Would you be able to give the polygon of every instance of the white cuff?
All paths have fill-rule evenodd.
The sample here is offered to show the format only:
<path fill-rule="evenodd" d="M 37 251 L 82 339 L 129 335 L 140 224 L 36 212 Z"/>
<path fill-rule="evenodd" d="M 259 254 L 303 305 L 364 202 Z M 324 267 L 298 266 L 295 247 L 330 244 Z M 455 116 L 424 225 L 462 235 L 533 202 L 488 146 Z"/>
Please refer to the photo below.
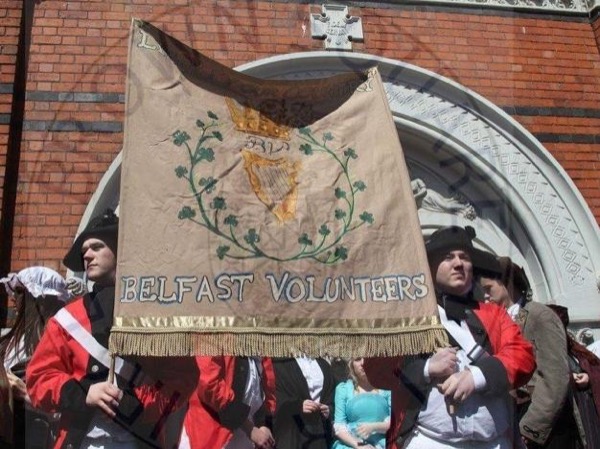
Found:
<path fill-rule="evenodd" d="M 475 391 L 480 391 L 484 389 L 487 385 L 486 379 L 485 378 L 480 368 L 472 365 L 467 368 L 472 372 L 475 387 Z"/>
<path fill-rule="evenodd" d="M 430 359 L 427 359 L 426 363 L 425 364 L 423 373 L 425 382 L 430 384 L 431 380 L 429 373 L 429 367 Z"/>

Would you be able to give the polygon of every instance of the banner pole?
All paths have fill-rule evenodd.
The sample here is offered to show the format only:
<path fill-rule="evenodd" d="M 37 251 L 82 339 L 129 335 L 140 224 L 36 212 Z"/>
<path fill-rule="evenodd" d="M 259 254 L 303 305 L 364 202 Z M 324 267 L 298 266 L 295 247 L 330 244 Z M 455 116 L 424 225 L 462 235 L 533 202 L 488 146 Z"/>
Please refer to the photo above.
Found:
<path fill-rule="evenodd" d="M 111 359 L 108 377 L 108 382 L 112 384 L 114 383 L 116 357 L 114 353 L 111 353 L 110 358 L 111 356 Z"/>

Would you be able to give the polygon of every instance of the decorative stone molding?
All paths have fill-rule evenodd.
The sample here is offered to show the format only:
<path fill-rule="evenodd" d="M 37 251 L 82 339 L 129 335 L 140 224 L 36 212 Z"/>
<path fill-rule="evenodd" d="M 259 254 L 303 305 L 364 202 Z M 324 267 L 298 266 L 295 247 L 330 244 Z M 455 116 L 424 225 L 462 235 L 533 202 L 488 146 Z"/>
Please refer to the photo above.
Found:
<path fill-rule="evenodd" d="M 310 18 L 311 28 L 311 33 L 313 38 L 324 40 L 324 46 L 326 50 L 352 50 L 352 41 L 363 41 L 362 20 L 358 17 L 350 16 L 347 6 L 330 4 L 323 4 L 321 14 L 311 14 Z"/>
<path fill-rule="evenodd" d="M 587 4 L 588 10 L 590 14 L 594 11 L 600 8 L 600 1 L 598 0 L 587 0 Z"/>
<path fill-rule="evenodd" d="M 582 240 L 576 223 L 568 207 L 562 203 L 555 187 L 540 170 L 539 164 L 501 133 L 468 109 L 455 105 L 437 96 L 425 95 L 417 89 L 396 83 L 388 83 L 386 86 L 391 108 L 401 114 L 410 114 L 413 118 L 444 131 L 448 138 L 457 140 L 468 146 L 471 150 L 486 161 L 489 167 L 502 176 L 506 188 L 517 187 L 533 213 L 545 221 L 551 243 L 560 250 L 559 254 L 562 266 L 572 284 L 581 285 L 592 270 L 590 255 Z M 460 182 L 470 182 L 469 177 L 474 175 L 465 170 L 465 176 Z M 488 176 L 479 175 L 479 182 L 489 182 Z M 470 168 L 466 162 L 464 168 Z"/>
<path fill-rule="evenodd" d="M 552 13 L 565 14 L 588 15 L 591 11 L 599 5 L 598 0 L 420 0 L 415 4 L 434 4 L 450 6 L 467 7 L 475 7 L 479 9 L 491 8 L 498 9 L 529 11 L 552 12 Z M 398 1 L 394 1 L 391 3 L 405 3 Z"/>
<path fill-rule="evenodd" d="M 468 162 L 463 162 L 465 169 L 465 176 L 456 184 L 471 182 L 493 182 L 493 176 L 509 196 L 520 196 L 525 202 L 531 213 L 543 221 L 544 232 L 560 261 L 562 276 L 572 286 L 581 286 L 592 279 L 594 271 L 589 251 L 582 238 L 577 222 L 571 213 L 569 206 L 564 203 L 554 184 L 543 171 L 540 161 L 522 150 L 514 141 L 513 137 L 495 128 L 475 112 L 433 95 L 425 95 L 418 89 L 395 82 L 386 85 L 391 108 L 398 114 L 404 114 L 429 126 L 435 127 L 445 135 L 444 139 L 453 139 L 467 146 L 471 152 L 486 162 L 488 168 L 484 173 L 494 172 L 497 176 L 473 172 Z"/>

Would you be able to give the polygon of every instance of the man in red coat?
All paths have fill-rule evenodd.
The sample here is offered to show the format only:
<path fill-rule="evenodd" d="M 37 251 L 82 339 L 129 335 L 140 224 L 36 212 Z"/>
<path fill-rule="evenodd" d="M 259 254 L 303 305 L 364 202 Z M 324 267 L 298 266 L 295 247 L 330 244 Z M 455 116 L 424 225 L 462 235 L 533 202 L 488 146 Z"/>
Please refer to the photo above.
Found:
<path fill-rule="evenodd" d="M 49 412 L 61 412 L 60 428 L 55 448 L 124 448 L 173 447 L 167 440 L 167 423 L 172 412 L 183 405 L 197 384 L 198 371 L 193 358 L 173 358 L 166 362 L 161 359 L 146 357 L 119 361 L 114 383 L 108 380 L 110 357 L 107 349 L 113 314 L 117 248 L 118 218 L 109 210 L 104 214 L 94 218 L 82 233 L 78 236 L 63 262 L 67 267 L 76 272 L 85 271 L 88 279 L 94 282 L 93 292 L 77 299 L 66 306 L 49 321 L 41 340 L 27 368 L 27 387 L 33 406 Z"/>
<path fill-rule="evenodd" d="M 185 432 L 179 449 L 254 449 L 273 449 L 276 445 L 270 430 L 275 409 L 275 380 L 271 358 L 261 358 L 223 356 L 211 357 L 197 357 L 197 363 L 200 370 L 200 380 L 198 388 L 191 398 L 185 420 Z"/>
<path fill-rule="evenodd" d="M 426 449 L 458 448 L 507 449 L 513 447 L 514 418 L 508 394 L 511 389 L 523 385 L 531 376 L 535 368 L 532 346 L 522 336 L 518 328 L 502 308 L 495 305 L 478 302 L 473 296 L 473 265 L 480 253 L 473 247 L 474 229 L 453 226 L 441 229 L 432 234 L 426 245 L 430 268 L 434 281 L 441 320 L 449 335 L 450 347 L 439 349 L 436 353 L 402 359 L 396 358 L 373 359 L 365 361 L 365 370 L 374 387 L 392 389 L 392 419 L 387 441 L 388 448 Z"/>

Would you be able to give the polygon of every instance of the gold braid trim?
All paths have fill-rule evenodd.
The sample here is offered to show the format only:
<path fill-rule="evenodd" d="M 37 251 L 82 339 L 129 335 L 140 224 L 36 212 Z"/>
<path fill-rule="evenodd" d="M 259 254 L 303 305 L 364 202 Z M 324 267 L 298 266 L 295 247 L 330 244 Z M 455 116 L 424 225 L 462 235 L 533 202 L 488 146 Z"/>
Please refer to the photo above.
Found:
<path fill-rule="evenodd" d="M 296 329 L 296 333 L 274 334 L 257 331 L 245 333 L 227 331 L 199 333 L 187 330 L 168 333 L 148 331 L 143 332 L 113 329 L 110 338 L 110 351 L 123 355 L 154 356 L 194 356 L 199 355 L 216 356 L 221 355 L 282 357 L 304 355 L 311 357 L 327 356 L 348 358 L 359 357 L 414 355 L 433 352 L 436 348 L 448 345 L 447 333 L 440 325 L 423 330 L 409 330 L 386 334 L 371 334 L 366 332 L 350 334 L 333 334 L 325 328 L 319 333 L 307 333 L 302 329 Z"/>

